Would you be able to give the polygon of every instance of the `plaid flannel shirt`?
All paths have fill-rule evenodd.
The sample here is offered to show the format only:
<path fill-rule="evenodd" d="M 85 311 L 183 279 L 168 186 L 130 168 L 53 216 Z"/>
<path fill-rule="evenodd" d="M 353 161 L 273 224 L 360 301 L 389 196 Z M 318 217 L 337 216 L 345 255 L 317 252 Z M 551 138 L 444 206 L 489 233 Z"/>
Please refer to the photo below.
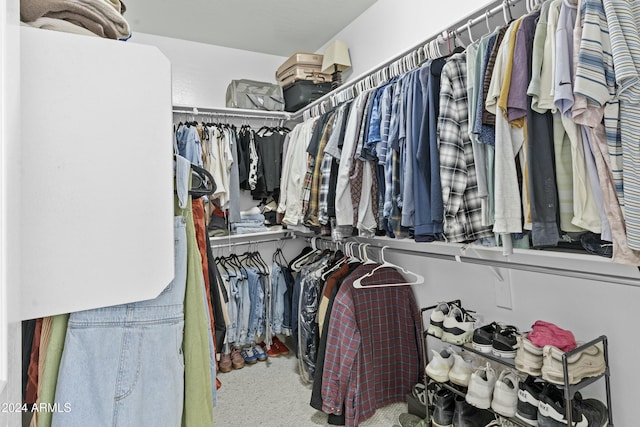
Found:
<path fill-rule="evenodd" d="M 393 268 L 382 268 L 374 272 L 372 277 L 363 281 L 364 289 L 355 289 L 352 282 L 379 266 L 375 264 L 361 265 L 344 280 L 335 298 L 329 320 L 326 350 L 322 375 L 322 389 L 323 411 L 327 413 L 340 414 L 344 403 L 345 423 L 346 427 L 354 427 L 374 414 L 376 409 L 389 403 L 404 401 L 412 386 L 422 377 L 422 365 L 420 315 L 412 288 L 407 286 L 366 289 L 367 284 L 401 283 L 406 280 Z"/>
<path fill-rule="evenodd" d="M 331 135 L 336 114 L 332 113 L 325 126 L 322 135 L 319 145 L 317 155 L 313 162 L 313 171 L 308 208 L 305 219 L 305 225 L 312 227 L 317 227 L 321 225 L 318 220 L 319 208 L 319 202 L 321 182 L 323 179 L 321 171 L 322 161 L 324 154 L 324 149 Z M 329 178 L 329 174 L 327 174 L 325 183 L 324 183 L 328 192 Z"/>
<path fill-rule="evenodd" d="M 482 226 L 481 202 L 478 191 L 472 145 L 468 132 L 468 101 L 466 87 L 466 56 L 462 53 L 451 56 L 442 71 L 438 125 L 441 182 L 443 195 L 444 217 L 444 233 L 447 241 L 456 242 L 470 241 L 493 235 L 491 228 Z"/>

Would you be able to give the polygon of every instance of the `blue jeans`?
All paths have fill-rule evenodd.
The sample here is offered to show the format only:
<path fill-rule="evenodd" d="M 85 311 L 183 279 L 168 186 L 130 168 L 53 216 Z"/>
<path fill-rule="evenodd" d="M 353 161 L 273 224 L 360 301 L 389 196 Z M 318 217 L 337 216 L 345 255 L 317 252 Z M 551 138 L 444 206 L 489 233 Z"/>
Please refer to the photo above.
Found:
<path fill-rule="evenodd" d="M 285 266 L 281 266 L 281 270 L 284 277 L 286 286 L 286 290 L 284 296 L 284 309 L 283 318 L 282 333 L 289 336 L 293 335 L 292 328 L 292 307 L 293 289 L 295 281 L 296 280 L 293 276 L 290 270 Z"/>
<path fill-rule="evenodd" d="M 249 314 L 249 320 L 248 335 L 245 344 L 250 344 L 254 342 L 257 335 L 261 335 L 264 331 L 264 318 L 265 312 L 264 297 L 265 295 L 262 281 L 256 270 L 252 269 L 247 269 L 248 277 L 248 286 L 250 307 Z"/>
<path fill-rule="evenodd" d="M 248 333 L 250 318 L 250 299 L 249 282 L 248 277 L 244 277 L 237 282 L 239 299 L 238 300 L 238 336 L 236 342 L 237 344 L 242 345 L 248 343 Z"/>
<path fill-rule="evenodd" d="M 230 277 L 228 281 L 229 291 L 229 298 L 227 306 L 228 314 L 230 323 L 227 328 L 226 339 L 229 344 L 237 341 L 239 333 L 238 324 L 239 302 L 240 297 L 238 283 L 238 277 Z"/>
<path fill-rule="evenodd" d="M 272 301 L 270 309 L 271 311 L 271 327 L 273 335 L 283 333 L 283 328 L 285 305 L 285 294 L 287 290 L 287 285 L 285 279 L 284 273 L 281 267 L 278 263 L 273 263 L 272 267 L 271 278 Z"/>
<path fill-rule="evenodd" d="M 184 366 L 182 350 L 184 316 L 183 307 L 186 279 L 186 262 L 187 242 L 184 219 L 176 216 L 174 224 L 175 254 L 175 277 L 159 296 L 150 300 L 77 312 L 70 314 L 55 395 L 55 403 L 62 408 L 69 404 L 69 412 L 53 412 L 52 427 L 124 426 L 181 426 L 184 395 Z"/>

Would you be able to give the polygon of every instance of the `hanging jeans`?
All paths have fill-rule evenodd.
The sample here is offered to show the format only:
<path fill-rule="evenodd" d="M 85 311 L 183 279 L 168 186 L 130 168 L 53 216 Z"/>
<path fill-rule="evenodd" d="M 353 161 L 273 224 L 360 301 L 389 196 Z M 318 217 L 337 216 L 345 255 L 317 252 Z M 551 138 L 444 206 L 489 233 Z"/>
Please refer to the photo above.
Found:
<path fill-rule="evenodd" d="M 228 278 L 229 294 L 229 300 L 227 306 L 230 325 L 227 328 L 227 332 L 226 339 L 229 344 L 236 342 L 238 339 L 239 332 L 238 325 L 239 302 L 240 297 L 238 284 L 239 278 L 234 276 Z"/>
<path fill-rule="evenodd" d="M 249 278 L 243 275 L 242 279 L 237 281 L 239 299 L 238 300 L 238 336 L 236 342 L 240 346 L 248 343 L 248 333 L 250 318 L 251 306 L 249 286 Z"/>
<path fill-rule="evenodd" d="M 181 426 L 184 386 L 184 367 L 182 349 L 184 317 L 183 304 L 185 295 L 187 252 L 186 225 L 183 217 L 176 217 L 174 224 L 175 254 L 175 278 L 155 299 L 83 311 L 70 314 L 54 400 L 60 410 L 53 413 L 52 427 L 123 426 Z"/>
<path fill-rule="evenodd" d="M 271 275 L 272 292 L 271 315 L 271 330 L 273 334 L 278 334 L 283 333 L 283 329 L 285 306 L 285 294 L 287 290 L 287 285 L 285 279 L 283 268 L 277 263 L 273 263 Z"/>
<path fill-rule="evenodd" d="M 250 304 L 248 330 L 247 338 L 244 344 L 251 344 L 255 343 L 256 336 L 264 334 L 264 325 L 265 309 L 264 300 L 265 294 L 262 280 L 256 269 L 247 269 L 248 277 L 248 287 Z"/>
<path fill-rule="evenodd" d="M 284 306 L 283 318 L 282 333 L 288 336 L 292 336 L 292 306 L 293 290 L 295 279 L 292 274 L 290 269 L 285 266 L 281 266 L 281 271 L 285 280 L 286 290 L 283 298 Z"/>

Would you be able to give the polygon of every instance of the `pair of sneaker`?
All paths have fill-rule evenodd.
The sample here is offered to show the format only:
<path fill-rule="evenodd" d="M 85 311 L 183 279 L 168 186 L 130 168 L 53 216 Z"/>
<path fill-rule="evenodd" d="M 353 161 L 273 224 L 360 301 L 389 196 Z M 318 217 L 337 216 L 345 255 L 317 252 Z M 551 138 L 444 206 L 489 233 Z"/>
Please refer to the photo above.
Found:
<path fill-rule="evenodd" d="M 556 427 L 568 426 L 567 407 L 563 392 L 552 384 L 538 381 L 533 377 L 529 376 L 525 381 L 521 382 L 519 386 L 516 418 L 531 426 Z M 596 399 L 583 399 L 578 391 L 572 400 L 571 427 L 604 427 L 608 425 L 609 417 L 606 405 Z"/>
<path fill-rule="evenodd" d="M 548 344 L 541 347 L 536 345 L 525 335 L 518 338 L 518 347 L 515 359 L 515 365 L 518 370 L 533 376 L 541 376 L 545 381 L 560 385 L 565 384 L 563 361 L 566 352 L 555 346 Z M 575 384 L 588 377 L 598 376 L 605 373 L 606 367 L 602 342 L 598 342 L 566 357 L 568 379 L 568 384 Z"/>
<path fill-rule="evenodd" d="M 438 382 L 443 383 L 449 381 L 454 384 L 464 387 L 468 387 L 470 378 L 473 370 L 473 361 L 466 353 L 464 356 L 457 353 L 452 348 L 445 348 L 439 352 L 432 349 L 432 358 L 425 368 L 425 372 L 429 377 Z"/>
<path fill-rule="evenodd" d="M 254 364 L 260 361 L 266 361 L 268 357 L 266 352 L 264 350 L 260 345 L 250 345 L 242 348 L 241 352 L 240 352 L 246 364 Z"/>
<path fill-rule="evenodd" d="M 435 336 L 446 342 L 459 345 L 470 342 L 475 328 L 476 320 L 471 314 L 472 312 L 466 310 L 456 303 L 451 303 L 441 302 L 436 307 L 431 314 L 429 327 L 427 333 Z"/>
<path fill-rule="evenodd" d="M 477 408 L 486 409 L 490 408 L 495 412 L 505 417 L 511 418 L 516 414 L 518 399 L 519 379 L 515 372 L 511 370 L 502 370 L 498 376 L 494 370 L 488 362 L 485 367 L 477 369 L 471 376 L 466 396 L 466 401 Z"/>
<path fill-rule="evenodd" d="M 492 353 L 496 356 L 506 358 L 515 358 L 518 345 L 517 337 L 521 334 L 516 326 L 500 324 L 502 323 L 493 322 L 489 324 L 476 329 L 473 334 L 472 341 L 472 347 L 477 350 L 483 353 Z"/>
<path fill-rule="evenodd" d="M 577 347 L 576 341 L 572 332 L 561 328 L 550 322 L 538 320 L 531 326 L 531 331 L 519 338 L 518 339 L 518 349 L 516 355 L 515 361 L 517 369 L 530 375 L 539 376 L 542 374 L 543 359 L 543 348 L 546 346 L 552 346 L 563 352 L 571 351 Z"/>

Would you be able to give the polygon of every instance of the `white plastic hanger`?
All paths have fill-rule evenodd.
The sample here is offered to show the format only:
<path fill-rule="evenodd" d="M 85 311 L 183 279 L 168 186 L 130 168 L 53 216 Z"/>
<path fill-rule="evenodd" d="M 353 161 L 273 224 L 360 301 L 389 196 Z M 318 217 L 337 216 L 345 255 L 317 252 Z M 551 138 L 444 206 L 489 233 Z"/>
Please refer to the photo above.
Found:
<path fill-rule="evenodd" d="M 387 261 L 384 257 L 384 250 L 389 247 L 384 245 L 381 249 L 381 259 L 382 263 L 371 271 L 355 280 L 352 287 L 360 289 L 367 288 L 389 287 L 400 286 L 418 285 L 424 283 L 424 277 L 418 274 L 405 269 L 406 268 L 401 267 Z M 378 270 L 387 267 L 393 268 L 401 271 L 403 275 L 407 275 L 415 277 L 413 282 L 396 283 L 382 284 L 362 285 L 362 281 L 372 276 Z"/>
<path fill-rule="evenodd" d="M 474 41 L 471 30 L 472 22 L 472 20 L 470 19 L 467 24 L 467 28 L 468 36 L 470 40 L 471 43 L 474 43 Z"/>

